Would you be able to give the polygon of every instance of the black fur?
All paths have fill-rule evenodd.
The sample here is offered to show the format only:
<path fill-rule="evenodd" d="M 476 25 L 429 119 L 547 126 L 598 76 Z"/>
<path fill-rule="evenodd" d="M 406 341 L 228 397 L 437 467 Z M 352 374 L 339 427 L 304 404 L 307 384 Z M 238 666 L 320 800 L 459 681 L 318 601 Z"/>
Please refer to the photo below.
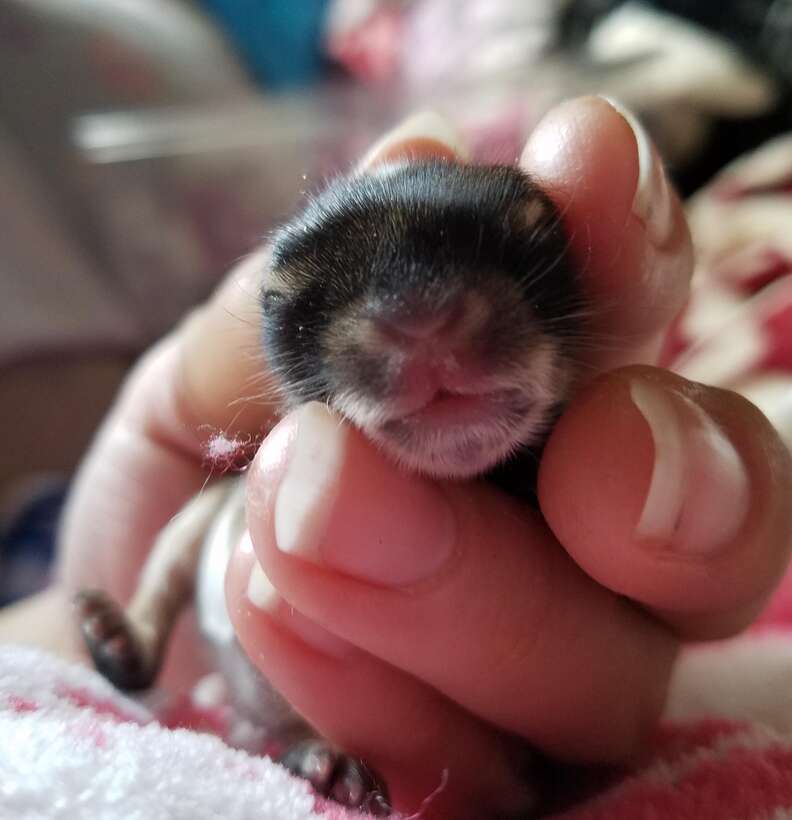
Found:
<path fill-rule="evenodd" d="M 511 166 L 473 166 L 441 161 L 406 164 L 380 172 L 339 179 L 313 200 L 303 212 L 277 232 L 273 239 L 272 268 L 263 290 L 264 342 L 268 357 L 287 392 L 290 405 L 309 400 L 327 401 L 336 392 L 350 385 L 375 396 L 387 389 L 377 361 L 354 349 L 327 352 L 327 332 L 353 304 L 359 314 L 440 309 L 466 288 L 487 288 L 499 314 L 480 343 L 494 368 L 516 356 L 535 337 L 537 327 L 557 340 L 564 353 L 573 356 L 580 325 L 581 290 L 558 212 L 548 197 L 521 171 Z M 526 218 L 532 204 L 541 203 L 543 215 L 534 225 Z"/>

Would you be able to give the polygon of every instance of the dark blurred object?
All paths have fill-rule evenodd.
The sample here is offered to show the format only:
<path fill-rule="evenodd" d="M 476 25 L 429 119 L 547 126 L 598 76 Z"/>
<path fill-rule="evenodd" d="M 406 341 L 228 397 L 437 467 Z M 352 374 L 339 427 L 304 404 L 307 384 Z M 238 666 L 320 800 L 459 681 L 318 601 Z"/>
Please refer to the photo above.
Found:
<path fill-rule="evenodd" d="M 321 46 L 326 13 L 329 0 L 300 0 L 294 3 L 281 0 L 198 0 L 199 5 L 211 14 L 230 41 L 247 68 L 262 87 L 269 89 L 289 88 L 310 85 L 320 80 L 328 64 Z"/>
<path fill-rule="evenodd" d="M 559 46 L 570 53 L 587 48 L 609 18 L 654 14 L 658 20 L 677 18 L 688 26 L 689 33 L 697 37 L 702 45 L 709 40 L 745 63 L 743 77 L 725 84 L 710 76 L 700 76 L 695 65 L 687 65 L 678 38 L 655 36 L 654 55 L 644 70 L 661 76 L 664 70 L 674 74 L 674 68 L 665 68 L 677 60 L 676 72 L 689 71 L 688 88 L 698 87 L 695 105 L 707 118 L 697 126 L 706 132 L 696 150 L 684 158 L 677 158 L 674 169 L 678 186 L 686 193 L 693 193 L 728 162 L 792 126 L 792 2 L 788 0 L 723 0 L 717 3 L 698 0 L 646 0 L 639 2 L 620 0 L 570 0 L 562 11 L 559 22 Z M 758 97 L 753 106 L 733 106 L 729 104 L 741 94 L 735 86 L 743 81 L 749 69 L 763 75 L 773 92 L 763 103 Z M 655 131 L 668 133 L 675 124 L 661 121 L 669 112 L 652 110 L 651 101 L 642 105 L 640 99 L 634 104 Z"/>
<path fill-rule="evenodd" d="M 715 2 L 708 0 L 644 0 L 639 4 L 631 1 L 630 5 L 640 5 L 687 20 L 709 31 L 740 49 L 748 59 L 765 69 L 788 87 L 792 87 L 792 4 L 787 0 L 722 0 Z M 627 4 L 627 0 L 569 0 L 561 12 L 560 24 L 561 42 L 571 47 L 583 45 L 593 29 L 604 16 L 619 7 Z"/>
<path fill-rule="evenodd" d="M 6 511 L 5 520 L 0 520 L 0 607 L 43 590 L 50 581 L 54 547 L 54 538 L 61 510 L 67 493 L 68 483 L 61 478 L 53 477 L 40 480 L 26 489 L 25 495 L 17 498 L 12 509 Z"/>

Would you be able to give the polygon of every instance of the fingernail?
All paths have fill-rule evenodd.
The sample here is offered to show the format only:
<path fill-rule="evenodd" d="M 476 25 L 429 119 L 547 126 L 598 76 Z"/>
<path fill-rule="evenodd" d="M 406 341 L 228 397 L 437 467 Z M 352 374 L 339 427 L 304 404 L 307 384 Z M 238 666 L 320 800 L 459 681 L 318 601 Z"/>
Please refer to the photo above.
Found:
<path fill-rule="evenodd" d="M 253 606 L 270 614 L 279 625 L 289 630 L 309 646 L 323 653 L 339 657 L 344 657 L 355 651 L 355 647 L 317 624 L 286 604 L 272 584 L 258 561 L 254 559 L 246 591 L 248 599 Z M 244 543 L 239 547 L 244 551 L 252 551 L 252 544 L 248 548 Z M 243 537 L 250 541 L 248 534 Z"/>
<path fill-rule="evenodd" d="M 272 453 L 272 458 L 285 463 L 279 485 L 274 491 L 274 533 L 277 548 L 281 551 L 323 565 L 359 579 L 390 586 L 410 585 L 430 577 L 446 563 L 453 552 L 456 541 L 456 521 L 451 507 L 442 490 L 430 481 L 405 473 L 351 433 L 323 404 L 308 404 L 292 415 L 292 434 L 279 437 L 287 449 Z M 353 458 L 354 468 L 344 469 L 348 458 Z"/>
<path fill-rule="evenodd" d="M 672 200 L 667 177 L 658 153 L 644 127 L 634 113 L 613 98 L 601 95 L 603 99 L 623 117 L 632 130 L 636 143 L 639 167 L 638 180 L 632 208 L 634 215 L 645 224 L 650 241 L 657 246 L 663 246 L 669 238 L 673 227 Z"/>
<path fill-rule="evenodd" d="M 247 596 L 250 602 L 257 608 L 264 611 L 274 611 L 282 600 L 257 561 L 253 565 L 247 587 Z"/>
<path fill-rule="evenodd" d="M 450 159 L 458 158 L 465 160 L 469 158 L 469 152 L 460 135 L 449 121 L 434 111 L 423 111 L 409 117 L 375 144 L 368 152 L 360 164 L 361 169 L 372 165 L 409 157 L 436 156 L 440 155 Z"/>
<path fill-rule="evenodd" d="M 644 381 L 633 381 L 630 390 L 632 400 L 649 426 L 654 444 L 654 462 L 648 494 L 635 532 L 638 538 L 680 553 L 705 557 L 715 555 L 734 540 L 747 514 L 749 503 L 749 482 L 741 457 L 720 428 L 697 404 L 681 394 Z"/>
<path fill-rule="evenodd" d="M 251 558 L 252 566 L 246 590 L 247 597 L 252 605 L 263 611 L 274 612 L 282 601 L 280 595 L 272 584 L 255 557 L 253 545 L 248 531 L 246 530 L 241 539 L 239 546 L 240 552 Z"/>
<path fill-rule="evenodd" d="M 276 495 L 274 510 L 275 534 L 278 548 L 284 552 L 315 560 L 318 556 L 318 547 L 339 489 L 339 479 L 344 460 L 347 429 L 321 405 L 311 402 L 295 412 L 296 432 L 291 440 L 287 466 Z"/>

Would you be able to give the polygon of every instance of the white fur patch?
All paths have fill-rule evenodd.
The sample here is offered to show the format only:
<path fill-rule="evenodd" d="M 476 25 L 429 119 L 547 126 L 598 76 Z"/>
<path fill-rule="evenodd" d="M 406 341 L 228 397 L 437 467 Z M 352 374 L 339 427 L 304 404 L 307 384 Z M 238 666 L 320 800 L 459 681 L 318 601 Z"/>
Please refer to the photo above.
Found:
<path fill-rule="evenodd" d="M 476 382 L 472 395 L 514 395 L 514 401 L 504 401 L 501 412 L 476 424 L 421 430 L 417 424 L 406 442 L 398 440 L 384 428 L 391 422 L 398 421 L 410 413 L 395 402 L 378 401 L 349 390 L 339 394 L 332 401 L 333 407 L 362 430 L 390 456 L 408 468 L 438 478 L 466 478 L 481 474 L 494 467 L 523 445 L 536 443 L 545 430 L 550 411 L 567 389 L 571 375 L 563 366 L 557 347 L 551 340 L 546 339 L 532 346 L 526 360 L 506 373 L 496 373 L 484 380 Z"/>

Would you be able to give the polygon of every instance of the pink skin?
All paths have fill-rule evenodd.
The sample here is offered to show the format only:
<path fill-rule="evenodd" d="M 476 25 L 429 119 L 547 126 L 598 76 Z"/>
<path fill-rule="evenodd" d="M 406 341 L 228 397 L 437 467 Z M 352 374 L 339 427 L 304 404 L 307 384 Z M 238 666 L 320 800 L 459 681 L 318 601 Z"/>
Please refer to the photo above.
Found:
<path fill-rule="evenodd" d="M 547 523 L 485 485 L 432 482 L 397 471 L 356 432 L 337 433 L 337 469 L 318 500 L 307 557 L 278 550 L 274 518 L 281 479 L 309 424 L 304 415 L 287 418 L 256 459 L 249 483 L 250 542 L 239 547 L 226 580 L 230 610 L 244 646 L 312 723 L 346 748 L 364 754 L 390 782 L 398 810 L 413 812 L 449 768 L 449 784 L 424 817 L 483 816 L 521 805 L 527 786 L 515 773 L 516 737 L 565 756 L 609 761 L 635 752 L 659 715 L 674 654 L 685 638 L 732 633 L 753 618 L 783 571 L 790 541 L 790 463 L 774 432 L 747 403 L 732 394 L 698 386 L 650 367 L 594 376 L 628 362 L 651 363 L 658 336 L 685 300 L 691 269 L 690 242 L 678 202 L 672 198 L 669 231 L 659 232 L 631 210 L 638 178 L 637 143 L 626 120 L 601 99 L 582 99 L 562 105 L 540 124 L 520 159 L 560 205 L 591 295 L 603 305 L 601 328 L 609 343 L 590 355 L 592 383 L 577 397 L 553 434 L 540 473 L 540 499 Z M 64 591 L 101 584 L 125 599 L 153 535 L 206 479 L 201 457 L 208 426 L 234 433 L 254 433 L 273 424 L 272 406 L 262 395 L 265 364 L 248 355 L 257 348 L 255 284 L 260 258 L 242 264 L 212 299 L 151 351 L 135 369 L 85 463 L 64 522 L 58 584 L 39 606 L 38 620 L 9 613 L 0 625 L 1 636 L 44 643 L 50 626 L 64 621 Z M 652 467 L 664 452 L 631 393 L 637 384 L 676 409 L 680 440 L 697 442 L 704 415 L 717 422 L 747 476 L 743 484 L 721 480 L 726 508 L 741 486 L 750 488 L 745 516 L 716 550 L 680 553 L 673 529 L 665 540 L 635 535 L 648 520 L 656 526 L 656 510 L 645 511 L 649 490 L 669 488 L 668 476 Z M 246 594 L 256 560 L 262 564 L 281 597 L 261 609 Z M 168 681 L 195 675 L 195 642 L 182 635 L 172 653 Z M 391 157 L 437 150 L 431 138 L 386 148 Z M 688 447 L 696 476 L 716 464 Z"/>

